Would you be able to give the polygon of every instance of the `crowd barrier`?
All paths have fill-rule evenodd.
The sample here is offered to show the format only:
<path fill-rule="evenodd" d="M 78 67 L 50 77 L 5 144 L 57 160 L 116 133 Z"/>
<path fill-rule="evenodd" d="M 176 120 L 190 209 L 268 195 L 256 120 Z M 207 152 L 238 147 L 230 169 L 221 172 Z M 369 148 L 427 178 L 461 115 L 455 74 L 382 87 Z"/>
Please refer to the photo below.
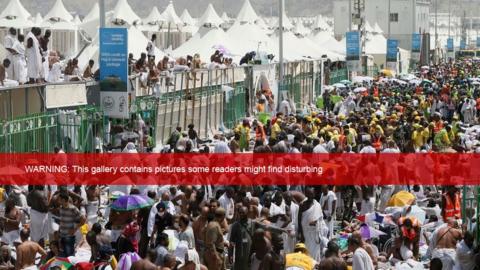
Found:
<path fill-rule="evenodd" d="M 201 138 L 209 138 L 217 132 L 232 129 L 243 119 L 256 114 L 256 93 L 267 88 L 273 93 L 277 106 L 283 99 L 288 98 L 295 103 L 297 110 L 315 102 L 317 96 L 321 95 L 322 81 L 322 61 L 285 62 L 284 71 L 285 76 L 283 81 L 279 82 L 279 64 L 258 65 L 226 68 L 222 69 L 205 69 L 173 73 L 160 79 L 159 83 L 145 87 L 141 86 L 140 77 L 136 77 L 132 82 L 137 99 L 143 100 L 148 97 L 157 99 L 156 119 L 152 118 L 151 110 L 144 111 L 140 108 L 136 108 L 135 112 L 144 115 L 148 115 L 148 121 L 155 124 L 156 143 L 165 142 L 173 131 L 180 126 L 184 131 L 192 123 Z"/>
<path fill-rule="evenodd" d="M 95 107 L 86 106 L 71 110 L 59 110 L 30 115 L 13 120 L 0 122 L 0 152 L 7 153 L 28 153 L 35 152 L 44 153 L 53 152 L 55 147 L 60 147 L 67 153 L 83 153 L 94 152 L 100 145 L 99 143 L 103 137 L 104 125 L 103 113 Z"/>

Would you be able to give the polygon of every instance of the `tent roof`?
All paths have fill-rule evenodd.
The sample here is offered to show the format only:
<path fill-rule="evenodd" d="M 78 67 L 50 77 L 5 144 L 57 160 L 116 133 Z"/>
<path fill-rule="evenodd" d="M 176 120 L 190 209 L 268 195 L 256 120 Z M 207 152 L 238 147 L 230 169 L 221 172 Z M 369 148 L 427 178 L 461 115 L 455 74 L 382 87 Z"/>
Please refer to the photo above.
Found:
<path fill-rule="evenodd" d="M 365 31 L 369 33 L 373 33 L 375 31 L 374 29 L 368 21 L 366 21 L 365 30 Z"/>
<path fill-rule="evenodd" d="M 55 19 L 59 19 L 63 21 L 69 22 L 73 21 L 73 17 L 68 11 L 65 7 L 62 0 L 57 0 L 54 5 L 50 10 L 44 17 L 45 20 Z"/>
<path fill-rule="evenodd" d="M 259 26 L 262 29 L 268 29 L 269 27 L 265 21 L 264 19 L 259 17 L 255 22 L 255 25 Z"/>
<path fill-rule="evenodd" d="M 231 19 L 226 12 L 223 12 L 222 17 L 221 15 L 221 19 L 225 22 L 227 22 L 231 21 Z"/>
<path fill-rule="evenodd" d="M 41 24 L 43 22 L 43 18 L 40 13 L 37 13 L 34 19 L 33 20 L 34 23 L 37 24 Z"/>
<path fill-rule="evenodd" d="M 128 3 L 127 0 L 119 0 L 115 6 L 113 15 L 112 20 L 122 20 L 126 22 L 131 25 L 136 21 L 140 20 L 139 16 L 133 11 L 131 7 Z"/>
<path fill-rule="evenodd" d="M 272 49 L 270 45 L 271 40 L 266 31 L 262 30 L 258 25 L 252 24 L 247 24 L 236 21 L 233 25 L 227 32 L 227 36 L 231 38 L 233 45 L 231 49 L 236 55 L 242 56 L 246 53 L 251 51 L 255 51 L 258 49 L 262 51 L 272 50 L 268 53 L 275 53 Z M 246 32 L 249 35 L 245 35 Z"/>
<path fill-rule="evenodd" d="M 305 27 L 303 23 L 304 22 L 298 21 L 296 25 L 295 26 L 294 31 L 293 29 L 294 34 L 299 34 L 303 36 L 305 36 L 309 34 L 310 32 L 310 30 Z"/>
<path fill-rule="evenodd" d="M 77 25 L 81 24 L 82 22 L 79 16 L 80 15 L 76 15 L 73 21 L 74 24 Z"/>
<path fill-rule="evenodd" d="M 187 9 L 185 9 L 182 13 L 180 18 L 186 26 L 187 25 L 193 25 L 195 24 L 195 20 L 192 17 Z"/>
<path fill-rule="evenodd" d="M 374 33 L 376 33 L 383 34 L 384 32 L 381 28 L 378 23 L 375 23 L 374 29 Z"/>
<path fill-rule="evenodd" d="M 26 20 L 30 18 L 31 14 L 27 11 L 21 3 L 20 0 L 10 0 L 5 9 L 1 12 L 0 17 L 1 18 L 12 17 L 16 17 L 20 19 Z"/>
<path fill-rule="evenodd" d="M 283 16 L 283 25 L 284 29 L 290 30 L 294 28 L 294 26 L 291 21 L 288 17 L 284 11 Z M 276 20 L 273 20 L 272 27 L 277 28 L 279 28 L 279 18 L 276 18 Z"/>
<path fill-rule="evenodd" d="M 168 6 L 166 8 L 161 15 L 165 20 L 168 23 L 179 25 L 183 24 L 182 20 L 180 19 L 176 13 L 174 8 L 173 1 L 170 1 Z"/>
<path fill-rule="evenodd" d="M 222 46 L 231 52 L 234 47 L 228 35 L 220 28 L 212 28 L 203 36 L 199 33 L 195 34 L 192 38 L 175 50 L 173 52 L 173 56 L 178 57 L 184 57 L 187 55 L 192 55 L 196 53 L 200 54 L 201 59 L 205 62 L 209 63 L 210 57 L 215 51 L 215 46 Z"/>
<path fill-rule="evenodd" d="M 258 19 L 258 15 L 257 14 L 253 8 L 250 2 L 250 0 L 245 0 L 245 1 L 237 16 L 236 20 L 241 23 L 248 23 L 253 24 Z"/>
<path fill-rule="evenodd" d="M 378 54 L 382 55 L 386 54 L 387 50 L 387 40 L 383 35 L 379 34 L 374 34 L 372 35 L 368 35 L 365 47 L 366 54 Z"/>
<path fill-rule="evenodd" d="M 98 2 L 95 2 L 95 3 L 92 7 L 88 14 L 83 18 L 83 22 L 89 21 L 91 20 L 98 19 L 99 17 L 99 6 Z"/>
<path fill-rule="evenodd" d="M 206 9 L 203 15 L 202 16 L 199 20 L 199 26 L 205 25 L 206 24 L 210 24 L 215 26 L 219 26 L 220 25 L 224 22 L 219 16 L 215 10 L 212 4 L 209 4 Z"/>
<path fill-rule="evenodd" d="M 156 24 L 162 21 L 166 21 L 165 20 L 160 13 L 157 7 L 155 6 L 154 6 L 149 15 L 145 18 L 142 21 L 147 24 Z"/>
<path fill-rule="evenodd" d="M 331 28 L 323 17 L 322 15 L 318 15 L 312 27 L 313 29 L 317 29 L 326 30 Z"/>
<path fill-rule="evenodd" d="M 5 28 L 13 27 L 18 29 L 19 28 L 28 28 L 32 27 L 36 25 L 33 21 L 27 19 L 19 18 L 18 17 L 14 19 L 10 19 L 2 18 L 0 20 L 0 27 L 7 27 Z"/>

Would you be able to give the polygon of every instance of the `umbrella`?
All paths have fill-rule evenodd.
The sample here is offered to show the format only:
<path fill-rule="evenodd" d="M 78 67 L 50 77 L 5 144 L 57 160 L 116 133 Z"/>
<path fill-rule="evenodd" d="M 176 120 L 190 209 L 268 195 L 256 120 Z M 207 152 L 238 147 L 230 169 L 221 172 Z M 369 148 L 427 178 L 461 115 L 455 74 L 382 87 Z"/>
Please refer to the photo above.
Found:
<path fill-rule="evenodd" d="M 129 211 L 144 208 L 150 206 L 154 204 L 153 200 L 146 196 L 140 195 L 125 195 L 127 196 L 122 196 L 117 199 L 111 206 L 111 209 L 118 211 Z"/>
<path fill-rule="evenodd" d="M 67 270 L 73 268 L 73 264 L 70 262 L 68 258 L 64 258 L 54 257 L 48 261 L 38 269 L 43 270 L 47 270 L 55 268 L 59 268 L 62 270 Z"/>
<path fill-rule="evenodd" d="M 127 132 L 123 132 L 116 135 L 117 136 L 121 138 L 123 140 L 138 139 L 139 137 L 140 136 L 136 133 L 131 131 L 125 131 Z"/>
<path fill-rule="evenodd" d="M 230 56 L 232 55 L 230 51 L 223 45 L 216 45 L 212 47 L 215 50 L 217 50 L 222 54 L 226 56 Z"/>
<path fill-rule="evenodd" d="M 381 73 L 388 77 L 392 77 L 394 76 L 394 72 L 392 70 L 384 69 L 379 73 Z"/>
<path fill-rule="evenodd" d="M 9 165 L 1 168 L 0 169 L 0 176 L 13 176 L 24 175 L 25 173 L 25 171 L 24 171 L 19 168 L 14 166 Z"/>
<path fill-rule="evenodd" d="M 431 84 L 433 83 L 429 80 L 425 79 L 420 83 L 423 84 Z"/>
<path fill-rule="evenodd" d="M 410 84 L 419 85 L 423 82 L 418 79 L 414 79 L 409 81 Z"/>
<path fill-rule="evenodd" d="M 472 85 L 480 85 L 480 82 L 478 81 L 474 81 L 473 80 Z"/>
<path fill-rule="evenodd" d="M 412 205 L 409 212 L 406 216 L 409 217 L 415 217 L 422 225 L 425 221 L 426 217 L 426 211 L 422 209 L 418 206 L 416 205 Z"/>
<path fill-rule="evenodd" d="M 367 91 L 367 88 L 363 87 L 359 87 L 355 89 L 354 90 L 355 93 L 363 92 Z"/>
<path fill-rule="evenodd" d="M 345 85 L 349 85 L 353 83 L 352 82 L 348 80 L 343 80 L 338 83 L 340 83 Z"/>
<path fill-rule="evenodd" d="M 393 195 L 390 199 L 387 205 L 388 206 L 396 206 L 401 207 L 411 205 L 415 200 L 415 195 L 412 194 L 406 191 L 403 190 Z"/>
<path fill-rule="evenodd" d="M 379 230 L 373 228 L 365 224 L 363 224 L 360 228 L 360 233 L 362 237 L 362 238 L 367 240 L 373 238 L 377 238 L 380 236 L 385 235 L 387 234 Z"/>
<path fill-rule="evenodd" d="M 332 86 L 338 88 L 346 88 L 346 86 L 344 84 L 340 83 L 335 83 L 337 84 L 333 84 Z"/>

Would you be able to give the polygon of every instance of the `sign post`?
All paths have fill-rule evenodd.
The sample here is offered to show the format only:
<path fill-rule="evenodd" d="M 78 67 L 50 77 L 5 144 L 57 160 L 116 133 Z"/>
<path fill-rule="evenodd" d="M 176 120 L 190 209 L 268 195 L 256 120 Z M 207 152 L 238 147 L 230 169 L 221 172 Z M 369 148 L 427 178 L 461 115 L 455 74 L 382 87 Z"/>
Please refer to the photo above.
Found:
<path fill-rule="evenodd" d="M 412 54 L 412 60 L 414 60 L 416 62 L 420 61 L 421 43 L 421 35 L 418 33 L 413 33 L 412 36 L 412 46 L 411 50 Z"/>
<path fill-rule="evenodd" d="M 447 55 L 449 59 L 453 59 L 454 57 L 454 39 L 452 38 L 448 38 L 447 41 Z"/>
<path fill-rule="evenodd" d="M 386 65 L 387 69 L 394 71 L 396 71 L 397 67 L 398 46 L 398 40 L 392 39 L 388 39 L 387 42 L 387 46 Z"/>
<path fill-rule="evenodd" d="M 114 118 L 128 119 L 130 107 L 127 88 L 128 82 L 128 33 L 126 28 L 100 28 L 100 77 L 101 99 L 101 106 L 106 116 Z"/>
<path fill-rule="evenodd" d="M 351 31 L 353 32 L 348 32 L 346 33 L 346 37 L 347 67 L 350 72 L 360 72 L 361 70 L 360 59 L 360 33 L 357 31 Z"/>

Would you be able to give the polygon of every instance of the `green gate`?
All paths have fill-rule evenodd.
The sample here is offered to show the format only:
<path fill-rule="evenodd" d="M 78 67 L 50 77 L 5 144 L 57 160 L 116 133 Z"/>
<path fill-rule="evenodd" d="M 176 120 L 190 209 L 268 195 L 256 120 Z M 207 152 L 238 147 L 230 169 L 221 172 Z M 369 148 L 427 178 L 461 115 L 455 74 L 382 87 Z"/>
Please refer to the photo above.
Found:
<path fill-rule="evenodd" d="M 225 93 L 225 96 L 223 110 L 223 121 L 226 128 L 231 129 L 235 128 L 236 124 L 244 118 L 246 117 L 247 104 L 246 103 L 246 93 L 244 85 L 244 82 L 238 82 L 231 86 L 234 89 Z"/>
<path fill-rule="evenodd" d="M 338 83 L 343 80 L 347 80 L 348 78 L 348 73 L 347 69 L 336 69 L 338 70 L 334 70 L 330 71 L 330 85 L 332 85 L 336 83 Z"/>
<path fill-rule="evenodd" d="M 76 110 L 68 111 L 60 111 L 29 115 L 21 118 L 10 121 L 0 122 L 0 151 L 6 153 L 21 153 L 38 152 L 45 153 L 52 152 L 56 146 L 62 148 L 66 152 L 94 152 L 96 145 L 96 137 L 102 138 L 103 128 L 103 114 L 93 107 L 84 107 Z"/>

